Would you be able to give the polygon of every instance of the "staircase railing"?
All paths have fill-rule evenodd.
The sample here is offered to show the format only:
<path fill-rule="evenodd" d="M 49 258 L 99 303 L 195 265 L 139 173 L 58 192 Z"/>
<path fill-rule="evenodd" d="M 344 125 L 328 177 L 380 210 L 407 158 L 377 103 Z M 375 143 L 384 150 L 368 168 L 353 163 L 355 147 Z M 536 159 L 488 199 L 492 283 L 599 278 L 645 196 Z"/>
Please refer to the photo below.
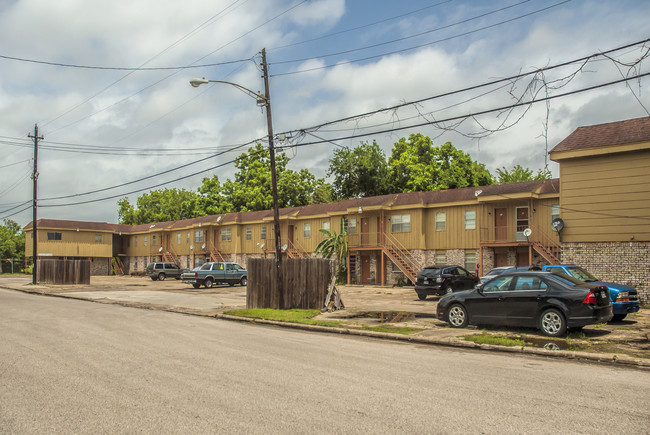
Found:
<path fill-rule="evenodd" d="M 223 255 L 220 250 L 219 250 L 215 247 L 213 242 L 210 242 L 210 258 L 212 262 L 223 262 L 225 261 Z"/>
<path fill-rule="evenodd" d="M 288 242 L 286 251 L 289 258 L 305 258 L 310 256 L 304 249 L 297 241 L 293 241 L 293 242 L 289 240 Z"/>
<path fill-rule="evenodd" d="M 417 259 L 395 238 L 388 233 L 384 233 L 382 238 L 386 241 L 382 247 L 383 251 L 408 279 L 415 284 L 415 279 L 417 274 L 423 267 Z"/>
<path fill-rule="evenodd" d="M 536 240 L 532 241 L 531 244 L 534 249 L 551 264 L 561 264 L 561 245 L 552 238 L 539 227 L 533 226 L 532 230 Z"/>
<path fill-rule="evenodd" d="M 123 262 L 118 258 L 120 257 L 112 257 L 111 265 L 112 267 L 112 273 L 115 275 L 124 275 L 124 267 Z"/>
<path fill-rule="evenodd" d="M 180 259 L 177 255 L 173 249 L 173 247 L 169 247 L 171 248 L 167 250 L 164 250 L 162 257 L 164 262 L 171 262 L 175 264 L 181 268 Z"/>

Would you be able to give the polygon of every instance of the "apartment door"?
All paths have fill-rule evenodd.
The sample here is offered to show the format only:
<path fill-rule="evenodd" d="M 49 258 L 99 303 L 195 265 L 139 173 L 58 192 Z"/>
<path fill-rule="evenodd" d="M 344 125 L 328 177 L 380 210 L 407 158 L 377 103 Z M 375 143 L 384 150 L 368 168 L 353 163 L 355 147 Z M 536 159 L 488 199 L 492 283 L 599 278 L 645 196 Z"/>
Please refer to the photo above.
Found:
<path fill-rule="evenodd" d="M 367 218 L 361 218 L 361 245 L 364 246 L 368 246 L 369 244 L 369 219 Z"/>
<path fill-rule="evenodd" d="M 361 256 L 361 266 L 362 278 L 361 276 L 362 283 L 367 284 L 371 282 L 370 260 L 370 256 Z"/>
<path fill-rule="evenodd" d="M 507 253 L 495 253 L 495 267 L 499 267 L 508 266 L 507 261 Z"/>
<path fill-rule="evenodd" d="M 500 241 L 507 240 L 507 208 L 496 208 L 495 211 L 495 240 Z"/>
<path fill-rule="evenodd" d="M 292 225 L 288 225 L 288 239 L 291 244 L 293 244 L 294 238 L 294 226 Z"/>

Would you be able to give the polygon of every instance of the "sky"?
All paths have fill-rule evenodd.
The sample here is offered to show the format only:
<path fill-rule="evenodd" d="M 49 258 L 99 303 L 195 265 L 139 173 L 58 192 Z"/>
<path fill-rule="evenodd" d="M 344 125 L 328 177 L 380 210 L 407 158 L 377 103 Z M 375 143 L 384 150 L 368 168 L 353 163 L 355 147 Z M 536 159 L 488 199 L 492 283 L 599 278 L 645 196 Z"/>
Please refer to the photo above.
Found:
<path fill-rule="evenodd" d="M 578 127 L 650 116 L 648 64 L 650 1 L 531 0 L 477 1 L 458 0 L 406 1 L 350 0 L 189 0 L 180 1 L 124 0 L 0 0 L 0 217 L 25 225 L 32 221 L 34 134 L 38 124 L 38 218 L 118 223 L 118 200 L 126 196 L 133 205 L 139 196 L 153 189 L 178 188 L 196 191 L 204 177 L 218 176 L 222 182 L 235 174 L 234 159 L 257 142 L 267 145 L 267 117 L 254 99 L 234 86 L 215 82 L 195 88 L 188 83 L 194 77 L 233 82 L 255 92 L 264 91 L 260 52 L 265 49 L 268 63 L 272 120 L 276 147 L 290 157 L 290 169 L 307 169 L 325 179 L 334 150 L 376 140 L 388 157 L 395 142 L 416 132 L 431 137 L 435 146 L 450 142 L 495 173 L 519 165 L 536 171 L 547 166 L 557 178 L 559 169 L 546 153 Z"/>

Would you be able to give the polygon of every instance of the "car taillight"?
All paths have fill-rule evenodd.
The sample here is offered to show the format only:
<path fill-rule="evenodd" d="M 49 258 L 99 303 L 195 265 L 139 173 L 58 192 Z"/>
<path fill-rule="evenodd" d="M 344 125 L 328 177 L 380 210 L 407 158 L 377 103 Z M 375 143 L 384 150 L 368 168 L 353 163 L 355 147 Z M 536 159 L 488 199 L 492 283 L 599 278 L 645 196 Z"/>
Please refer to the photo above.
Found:
<path fill-rule="evenodd" d="M 597 300 L 596 296 L 593 291 L 590 291 L 588 295 L 583 299 L 582 303 L 585 304 L 597 305 Z"/>
<path fill-rule="evenodd" d="M 199 277 L 198 276 L 198 272 L 195 272 L 195 278 Z"/>

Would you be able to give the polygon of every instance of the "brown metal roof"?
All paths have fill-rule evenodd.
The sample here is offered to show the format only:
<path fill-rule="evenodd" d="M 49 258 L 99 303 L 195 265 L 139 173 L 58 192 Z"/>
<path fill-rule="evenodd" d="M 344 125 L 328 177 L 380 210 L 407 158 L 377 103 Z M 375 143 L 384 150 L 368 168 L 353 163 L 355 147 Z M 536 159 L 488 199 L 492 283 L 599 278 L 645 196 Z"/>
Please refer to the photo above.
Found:
<path fill-rule="evenodd" d="M 476 200 L 475 192 L 481 190 L 480 197 L 493 196 L 504 196 L 523 193 L 538 194 L 559 193 L 559 179 L 550 179 L 498 185 L 483 186 L 425 192 L 414 192 L 384 195 L 372 197 L 349 199 L 331 203 L 315 204 L 305 206 L 280 209 L 280 217 L 286 217 L 290 216 L 303 217 L 315 216 L 330 213 L 336 213 L 345 214 L 347 210 L 352 208 L 404 206 L 424 206 L 439 203 L 449 203 Z M 260 211 L 227 213 L 216 215 L 203 216 L 184 220 L 137 225 L 113 224 L 106 223 L 43 219 L 38 220 L 39 227 L 50 228 L 96 230 L 128 233 L 153 231 L 157 230 L 183 228 L 203 223 L 216 223 L 220 215 L 219 224 L 259 221 L 273 216 L 273 210 L 264 210 Z M 31 229 L 33 223 L 29 223 L 24 229 Z"/>
<path fill-rule="evenodd" d="M 627 144 L 650 141 L 650 117 L 645 117 L 628 120 L 589 126 L 579 127 L 572 133 L 551 150 L 551 152 L 558 152 Z"/>

